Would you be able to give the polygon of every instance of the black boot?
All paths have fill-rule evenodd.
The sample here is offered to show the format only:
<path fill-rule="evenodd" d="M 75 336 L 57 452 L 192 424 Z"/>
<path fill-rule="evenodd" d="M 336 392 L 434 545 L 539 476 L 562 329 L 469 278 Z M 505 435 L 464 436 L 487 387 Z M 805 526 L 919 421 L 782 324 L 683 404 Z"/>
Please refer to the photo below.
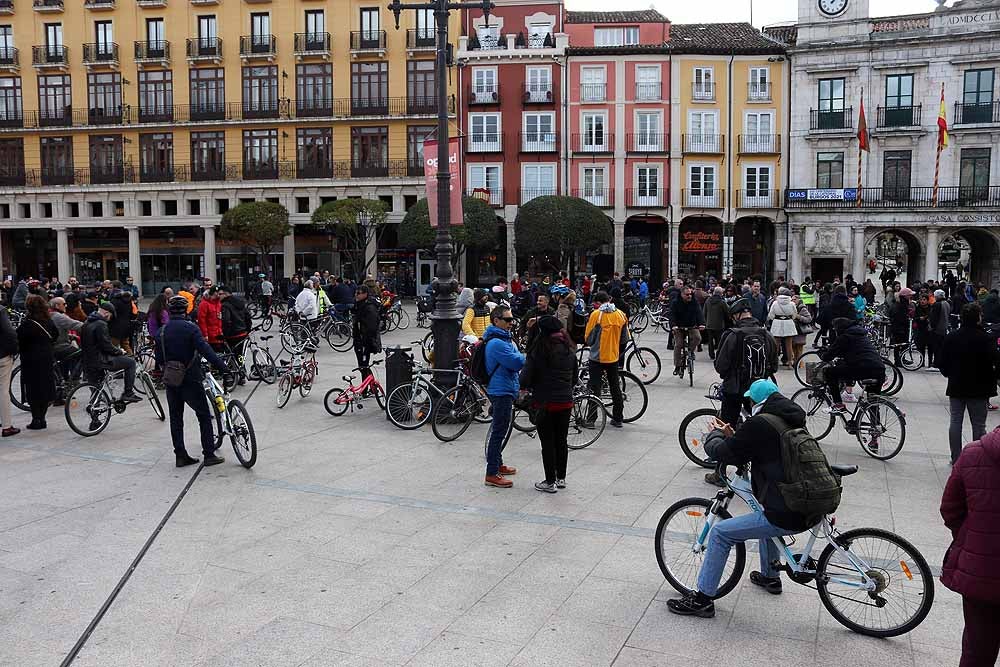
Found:
<path fill-rule="evenodd" d="M 209 454 L 204 455 L 204 466 L 208 467 L 220 464 L 225 461 L 224 457 L 218 456 L 214 454 L 208 455 Z"/>
<path fill-rule="evenodd" d="M 699 592 L 689 592 L 681 598 L 668 600 L 667 604 L 669 611 L 679 615 L 694 616 L 705 618 L 711 618 L 715 616 L 715 612 L 714 603 L 711 598 Z"/>
<path fill-rule="evenodd" d="M 191 456 L 185 452 L 175 454 L 176 467 L 180 468 L 199 463 L 199 459 Z"/>

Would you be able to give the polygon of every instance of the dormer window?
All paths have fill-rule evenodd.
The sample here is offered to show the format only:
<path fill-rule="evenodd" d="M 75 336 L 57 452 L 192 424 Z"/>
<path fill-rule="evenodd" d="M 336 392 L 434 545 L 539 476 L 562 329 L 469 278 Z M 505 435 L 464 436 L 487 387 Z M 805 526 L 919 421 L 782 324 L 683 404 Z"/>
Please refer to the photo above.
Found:
<path fill-rule="evenodd" d="M 494 49 L 498 46 L 500 34 L 498 25 L 494 24 L 487 26 L 479 26 L 477 29 L 477 34 L 480 44 L 483 49 Z"/>
<path fill-rule="evenodd" d="M 594 42 L 595 46 L 630 46 L 639 44 L 639 26 L 621 26 L 619 27 L 609 27 L 595 28 L 594 35 Z"/>

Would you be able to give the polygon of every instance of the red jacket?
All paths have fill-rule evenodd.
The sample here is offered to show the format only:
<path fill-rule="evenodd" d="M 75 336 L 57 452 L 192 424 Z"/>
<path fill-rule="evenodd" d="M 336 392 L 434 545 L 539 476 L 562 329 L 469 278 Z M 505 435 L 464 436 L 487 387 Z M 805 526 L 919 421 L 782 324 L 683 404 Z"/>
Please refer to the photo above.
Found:
<path fill-rule="evenodd" d="M 954 466 L 945 488 L 940 511 L 946 525 L 952 531 L 953 541 L 945 556 L 941 580 L 946 587 L 968 597 L 993 604 L 1000 603 L 1000 429 L 987 433 L 981 440 L 967 445 Z"/>
<path fill-rule="evenodd" d="M 202 298 L 198 308 L 197 319 L 199 327 L 205 340 L 210 343 L 221 341 L 223 336 L 221 313 L 221 300 L 211 300 L 208 298 Z"/>

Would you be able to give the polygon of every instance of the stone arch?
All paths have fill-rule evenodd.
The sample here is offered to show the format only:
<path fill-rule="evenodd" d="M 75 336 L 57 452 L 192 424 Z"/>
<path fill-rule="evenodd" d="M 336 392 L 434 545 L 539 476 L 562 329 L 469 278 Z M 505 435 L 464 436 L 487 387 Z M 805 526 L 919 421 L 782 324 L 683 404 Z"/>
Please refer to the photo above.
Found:
<path fill-rule="evenodd" d="M 948 255 L 949 241 L 953 236 L 964 240 L 968 243 L 970 252 L 967 261 L 961 260 L 965 265 L 962 279 L 970 279 L 975 283 L 983 283 L 988 289 L 997 286 L 1000 281 L 1000 235 L 996 230 L 985 227 L 958 227 L 956 228 L 941 229 L 938 253 L 939 263 L 939 276 L 944 276 L 946 270 L 956 265 L 958 260 L 953 259 Z"/>
<path fill-rule="evenodd" d="M 926 237 L 922 230 L 916 230 L 906 227 L 885 226 L 865 229 L 864 257 L 865 273 L 863 278 L 855 276 L 856 280 L 863 282 L 864 278 L 870 278 L 881 291 L 882 287 L 878 279 L 884 268 L 891 268 L 898 276 L 894 279 L 905 285 L 912 284 L 916 279 L 924 278 L 924 258 L 926 254 Z M 896 238 L 903 242 L 897 252 L 886 251 L 886 246 L 890 247 Z M 874 270 L 869 267 L 872 259 L 876 259 L 876 266 Z"/>

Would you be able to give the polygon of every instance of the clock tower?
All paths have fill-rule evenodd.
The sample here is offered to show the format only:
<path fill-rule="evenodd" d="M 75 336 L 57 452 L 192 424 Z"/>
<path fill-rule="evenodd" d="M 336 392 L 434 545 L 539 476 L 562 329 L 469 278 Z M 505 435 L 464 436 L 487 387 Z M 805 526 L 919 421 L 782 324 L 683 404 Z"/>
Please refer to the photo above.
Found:
<path fill-rule="evenodd" d="M 852 21 L 865 20 L 869 18 L 869 0 L 798 0 L 798 24 L 802 24 L 843 20 Z"/>

